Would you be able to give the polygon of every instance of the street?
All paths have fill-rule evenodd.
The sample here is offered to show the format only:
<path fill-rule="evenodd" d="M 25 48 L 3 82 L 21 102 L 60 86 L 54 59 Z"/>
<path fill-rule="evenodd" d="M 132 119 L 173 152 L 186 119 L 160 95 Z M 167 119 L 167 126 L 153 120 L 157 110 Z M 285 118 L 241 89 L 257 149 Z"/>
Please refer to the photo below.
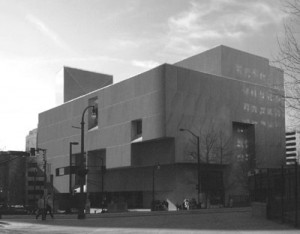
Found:
<path fill-rule="evenodd" d="M 299 231 L 290 226 L 283 225 L 275 222 L 263 219 L 251 217 L 250 209 L 217 209 L 215 210 L 207 210 L 176 212 L 163 212 L 133 213 L 129 212 L 124 214 L 112 214 L 90 215 L 84 220 L 77 220 L 76 215 L 71 216 L 61 215 L 57 215 L 53 221 L 50 217 L 45 221 L 39 220 L 35 220 L 34 216 L 4 217 L 0 222 L 0 233 L 11 234 L 27 233 L 33 234 L 37 233 L 76 234 L 119 233 L 230 233 L 234 232 L 243 233 L 299 233 Z"/>

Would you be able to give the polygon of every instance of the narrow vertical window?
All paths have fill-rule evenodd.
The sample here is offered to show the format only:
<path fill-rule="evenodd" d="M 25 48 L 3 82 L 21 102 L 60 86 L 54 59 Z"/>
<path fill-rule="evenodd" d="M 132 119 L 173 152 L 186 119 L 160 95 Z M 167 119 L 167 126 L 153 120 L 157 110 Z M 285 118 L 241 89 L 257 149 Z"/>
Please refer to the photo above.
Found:
<path fill-rule="evenodd" d="M 142 121 L 143 120 L 140 119 L 132 121 L 132 140 L 134 140 L 142 136 Z"/>
<path fill-rule="evenodd" d="M 88 129 L 91 129 L 97 126 L 98 126 L 98 99 L 99 98 L 95 97 L 88 100 L 88 105 L 90 106 L 94 106 L 94 109 L 90 108 L 88 112 Z"/>

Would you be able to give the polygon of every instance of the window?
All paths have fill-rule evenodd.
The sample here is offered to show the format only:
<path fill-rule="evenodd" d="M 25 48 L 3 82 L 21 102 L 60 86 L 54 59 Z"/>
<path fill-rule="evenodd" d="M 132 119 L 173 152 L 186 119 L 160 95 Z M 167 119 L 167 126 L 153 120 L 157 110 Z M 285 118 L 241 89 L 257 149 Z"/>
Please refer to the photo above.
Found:
<path fill-rule="evenodd" d="M 296 151 L 296 148 L 287 148 L 286 151 Z"/>
<path fill-rule="evenodd" d="M 287 136 L 286 141 L 296 140 L 296 137 L 288 137 Z"/>
<path fill-rule="evenodd" d="M 28 174 L 27 172 L 28 177 L 37 177 L 38 173 L 33 171 L 28 171 Z"/>
<path fill-rule="evenodd" d="M 296 146 L 296 143 L 294 142 L 290 143 L 286 143 L 286 146 Z"/>
<path fill-rule="evenodd" d="M 44 185 L 44 181 L 28 181 L 28 186 L 43 186 Z"/>
<path fill-rule="evenodd" d="M 238 122 L 234 122 L 232 123 L 233 129 L 233 135 L 234 149 L 236 156 L 237 161 L 240 162 L 247 162 L 247 166 L 250 168 L 254 168 L 255 166 L 255 128 L 253 124 L 244 123 Z"/>
<path fill-rule="evenodd" d="M 35 162 L 30 162 L 29 164 L 28 162 L 28 167 L 31 168 L 36 168 L 37 167 L 37 163 Z"/>
<path fill-rule="evenodd" d="M 136 133 L 137 135 L 141 135 L 142 133 L 142 122 L 143 121 L 140 120 L 136 121 Z"/>
<path fill-rule="evenodd" d="M 142 136 L 142 121 L 143 120 L 140 119 L 132 121 L 132 140 L 136 139 Z"/>
<path fill-rule="evenodd" d="M 98 97 L 95 97 L 88 100 L 88 105 L 90 106 L 94 106 L 94 109 L 93 108 L 89 108 L 88 113 L 88 129 L 91 129 L 97 126 L 98 126 Z M 92 111 L 94 110 L 94 112 Z"/>

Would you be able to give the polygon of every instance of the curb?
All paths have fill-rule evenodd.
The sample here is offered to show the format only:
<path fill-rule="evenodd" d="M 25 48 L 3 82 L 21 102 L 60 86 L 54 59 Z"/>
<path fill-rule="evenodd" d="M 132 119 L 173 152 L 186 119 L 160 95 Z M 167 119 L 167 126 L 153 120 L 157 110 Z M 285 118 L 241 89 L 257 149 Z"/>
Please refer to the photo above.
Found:
<path fill-rule="evenodd" d="M 169 211 L 132 211 L 116 213 L 104 213 L 90 214 L 86 214 L 86 219 L 112 218 L 119 218 L 134 217 L 157 216 L 181 215 L 183 214 L 187 215 L 202 214 L 227 213 L 240 212 L 251 212 L 251 207 L 243 207 L 241 208 L 222 208 L 200 209 L 191 210 Z M 2 219 L 5 220 L 10 219 L 8 220 L 15 219 L 35 219 L 35 215 L 2 215 Z M 55 220 L 66 219 L 77 219 L 77 214 L 54 214 Z M 51 220 L 51 218 L 48 219 Z"/>
<path fill-rule="evenodd" d="M 85 216 L 88 218 L 103 218 L 124 217 L 129 217 L 148 216 L 155 216 L 176 215 L 180 215 L 184 214 L 188 215 L 199 214 L 203 214 L 222 213 L 243 212 L 251 212 L 251 208 L 249 207 L 244 207 L 242 208 L 222 208 L 202 209 L 189 210 L 171 211 L 134 211 L 118 213 L 111 213 L 89 214 Z"/>

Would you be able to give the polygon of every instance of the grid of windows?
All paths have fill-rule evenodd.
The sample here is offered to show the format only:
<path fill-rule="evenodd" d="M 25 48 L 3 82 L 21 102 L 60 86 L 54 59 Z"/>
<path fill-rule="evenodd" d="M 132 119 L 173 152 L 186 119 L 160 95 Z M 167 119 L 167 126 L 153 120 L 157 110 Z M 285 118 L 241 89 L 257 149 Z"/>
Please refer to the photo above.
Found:
<path fill-rule="evenodd" d="M 297 144 L 297 143 L 299 140 L 299 136 L 297 131 L 286 132 L 286 165 L 291 165 L 295 164 L 298 160 Z"/>
<path fill-rule="evenodd" d="M 234 145 L 236 156 L 236 160 L 239 162 L 247 162 L 248 167 L 250 168 L 254 168 L 255 166 L 255 137 L 254 126 L 253 124 L 249 124 L 237 122 L 233 122 L 233 133 Z"/>

